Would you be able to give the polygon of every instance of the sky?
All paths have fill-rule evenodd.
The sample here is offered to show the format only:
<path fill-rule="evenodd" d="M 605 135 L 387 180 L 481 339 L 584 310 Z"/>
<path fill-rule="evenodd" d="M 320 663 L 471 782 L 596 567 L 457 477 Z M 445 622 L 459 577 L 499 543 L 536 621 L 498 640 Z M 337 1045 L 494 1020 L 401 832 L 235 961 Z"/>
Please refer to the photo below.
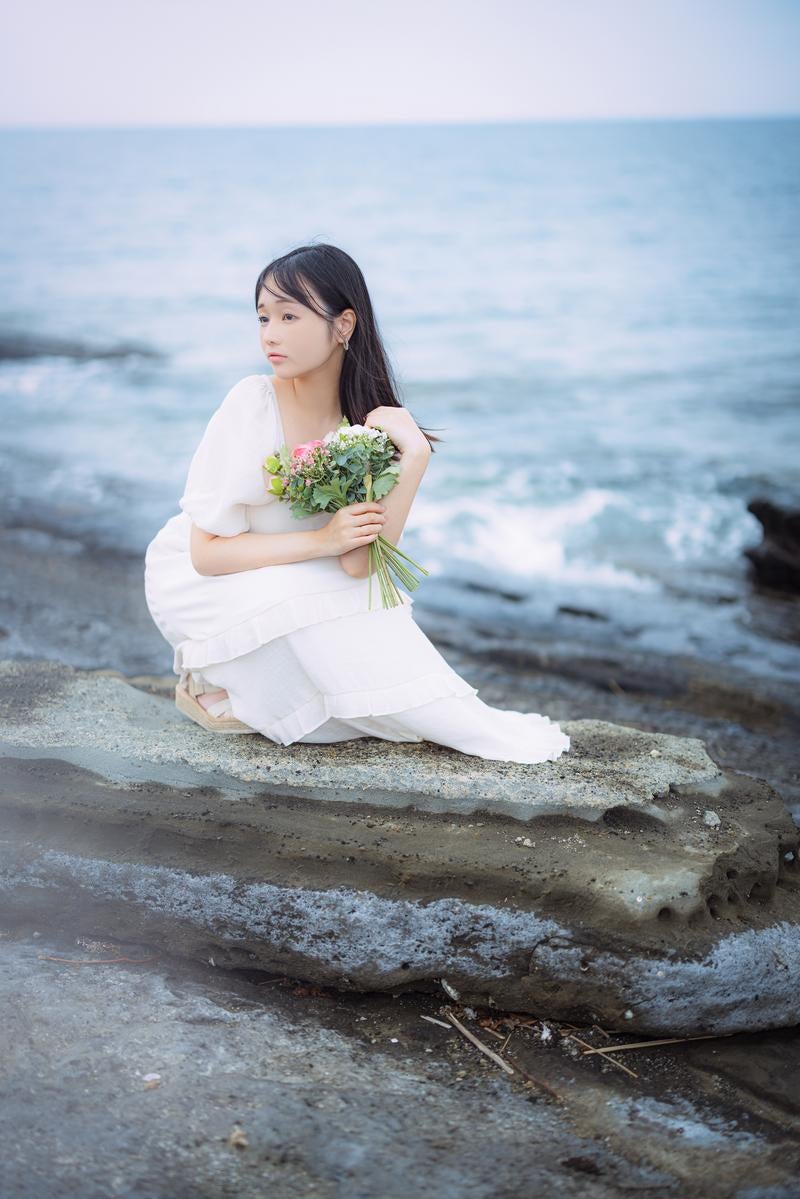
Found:
<path fill-rule="evenodd" d="M 200 125 L 204 126 L 320 125 L 782 115 L 800 115 L 800 0 L 383 0 L 162 0 L 29 0 L 4 6 L 0 26 L 0 127 Z"/>

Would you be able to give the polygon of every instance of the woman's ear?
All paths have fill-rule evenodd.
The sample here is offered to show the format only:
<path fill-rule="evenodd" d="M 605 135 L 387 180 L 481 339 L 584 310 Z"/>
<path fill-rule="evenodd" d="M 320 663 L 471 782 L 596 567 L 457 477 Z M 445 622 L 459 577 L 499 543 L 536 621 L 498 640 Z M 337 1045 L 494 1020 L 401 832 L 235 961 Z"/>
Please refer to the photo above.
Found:
<path fill-rule="evenodd" d="M 357 322 L 356 313 L 349 308 L 342 311 L 337 318 L 337 333 L 340 339 L 343 338 L 349 340 Z"/>

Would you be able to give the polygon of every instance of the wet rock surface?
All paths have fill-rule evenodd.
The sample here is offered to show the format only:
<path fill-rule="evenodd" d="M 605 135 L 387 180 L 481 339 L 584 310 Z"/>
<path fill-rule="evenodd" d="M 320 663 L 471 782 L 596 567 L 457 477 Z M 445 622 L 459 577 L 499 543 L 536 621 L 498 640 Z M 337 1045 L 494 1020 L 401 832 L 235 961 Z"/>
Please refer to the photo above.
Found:
<path fill-rule="evenodd" d="M 178 715 L 168 699 L 133 687 L 117 672 L 82 672 L 48 661 L 0 663 L 3 776 L 2 889 L 18 911 L 65 931 L 77 911 L 86 927 L 148 942 L 215 965 L 285 971 L 319 984 L 357 990 L 435 990 L 446 976 L 466 1002 L 657 1035 L 795 1026 L 800 992 L 798 832 L 780 797 L 764 780 L 720 769 L 700 742 L 591 720 L 566 722 L 573 749 L 559 761 L 534 767 L 472 759 L 439 746 L 392 744 L 365 738 L 333 746 L 278 747 L 260 737 L 213 738 Z"/>
<path fill-rule="evenodd" d="M 763 534 L 761 543 L 744 551 L 752 566 L 753 575 L 761 585 L 796 595 L 800 594 L 800 507 L 795 496 L 793 502 L 780 504 L 772 498 L 761 496 L 749 501 L 748 510 L 761 522 Z"/>
<path fill-rule="evenodd" d="M 27 923 L 0 927 L 0 995 L 5 1039 L 0 1192 L 19 1199 L 222 1196 L 403 1197 L 422 1193 L 515 1199 L 551 1194 L 599 1197 L 638 1194 L 725 1199 L 793 1199 L 800 1158 L 796 1080 L 800 1059 L 800 1042 L 793 1031 L 741 1035 L 620 1051 L 614 1058 L 585 1053 L 586 1044 L 609 1048 L 626 1042 L 597 1028 L 579 1028 L 465 1007 L 443 995 L 349 995 L 255 972 L 225 972 L 171 955 L 148 944 L 97 941 L 76 933 L 56 938 Z M 515 1069 L 508 1074 L 449 1022 L 450 1014 Z"/>

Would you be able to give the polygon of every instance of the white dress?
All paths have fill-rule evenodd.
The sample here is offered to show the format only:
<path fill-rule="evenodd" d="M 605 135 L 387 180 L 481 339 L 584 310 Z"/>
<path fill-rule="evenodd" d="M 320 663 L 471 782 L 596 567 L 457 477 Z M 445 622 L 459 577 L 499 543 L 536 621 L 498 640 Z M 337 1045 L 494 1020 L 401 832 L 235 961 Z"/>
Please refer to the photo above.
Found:
<path fill-rule="evenodd" d="M 233 536 L 246 531 L 272 533 L 317 529 L 329 522 L 332 513 L 296 518 L 289 506 L 267 492 L 263 460 L 285 441 L 271 375 L 253 374 L 236 383 L 213 414 L 191 461 L 179 512 L 168 520 L 146 548 L 144 578 L 146 601 L 153 620 L 174 651 L 173 668 L 183 685 L 225 689 L 229 696 L 208 709 L 214 715 L 231 714 L 277 744 L 336 742 L 366 736 L 405 742 L 432 741 L 480 758 L 528 763 L 556 760 L 570 747 L 570 738 L 547 716 L 491 707 L 478 698 L 478 691 L 453 670 L 413 619 L 412 598 L 401 590 L 402 605 L 382 609 L 378 581 L 373 577 L 371 610 L 368 603 L 369 580 L 348 576 L 336 555 L 213 576 L 200 575 L 191 564 L 189 544 L 191 523 L 219 536 Z"/>

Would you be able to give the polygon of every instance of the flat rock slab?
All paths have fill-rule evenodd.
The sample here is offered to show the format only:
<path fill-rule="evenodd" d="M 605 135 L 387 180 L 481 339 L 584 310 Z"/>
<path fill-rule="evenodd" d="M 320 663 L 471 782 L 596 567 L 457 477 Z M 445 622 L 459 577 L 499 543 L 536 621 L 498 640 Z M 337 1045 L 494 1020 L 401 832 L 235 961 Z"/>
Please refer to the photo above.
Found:
<path fill-rule="evenodd" d="M 232 967 L 248 965 L 349 989 L 440 989 L 442 979 L 466 1001 L 657 1035 L 726 1032 L 791 1025 L 800 1021 L 800 837 L 781 799 L 763 780 L 720 770 L 700 742 L 589 720 L 565 722 L 573 748 L 557 762 L 533 766 L 483 761 L 430 743 L 402 744 L 367 738 L 331 745 L 278 746 L 259 736 L 226 737 L 207 733 L 181 716 L 169 700 L 138 690 L 115 672 L 86 673 L 52 662 L 0 662 L 0 747 L 4 798 L 0 882 L 9 906 L 57 926 L 167 945 L 171 951 Z"/>
<path fill-rule="evenodd" d="M 421 812 L 469 815 L 484 811 L 525 821 L 542 814 L 579 813 L 582 820 L 599 820 L 613 803 L 666 816 L 654 800 L 675 785 L 699 785 L 713 798 L 722 779 L 722 770 L 707 756 L 702 740 L 655 734 L 599 721 L 583 720 L 562 723 L 573 740 L 571 750 L 557 761 L 531 765 L 485 760 L 428 742 L 401 744 L 370 737 L 325 745 L 280 746 L 259 735 L 221 735 L 207 732 L 179 713 L 172 702 L 133 687 L 117 672 L 81 672 L 58 663 L 0 662 L 0 736 L 12 744 L 59 749 L 61 759 L 99 771 L 120 784 L 134 782 L 143 777 L 180 783 L 192 775 L 203 784 L 216 774 L 229 792 L 245 795 L 264 793 L 264 786 L 280 788 L 282 794 L 321 801 L 362 803 L 399 810 L 412 806 Z"/>

